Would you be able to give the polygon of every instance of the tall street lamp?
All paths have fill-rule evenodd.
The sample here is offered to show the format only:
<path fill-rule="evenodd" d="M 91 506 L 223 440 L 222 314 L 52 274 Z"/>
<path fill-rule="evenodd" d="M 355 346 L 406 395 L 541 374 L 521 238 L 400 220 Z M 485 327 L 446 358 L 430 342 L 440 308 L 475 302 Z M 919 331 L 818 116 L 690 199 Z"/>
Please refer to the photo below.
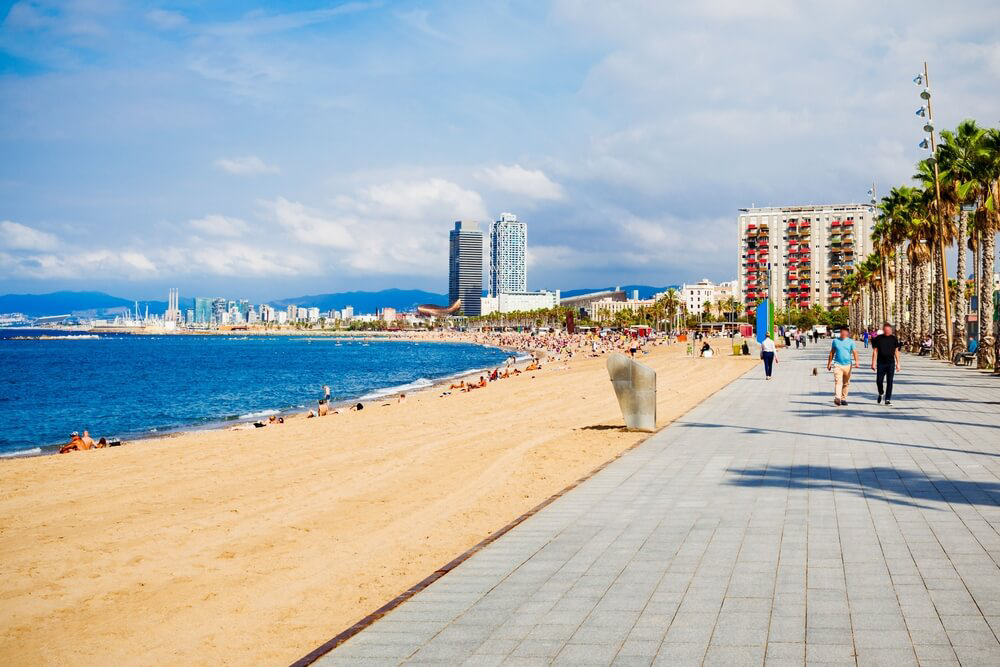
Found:
<path fill-rule="evenodd" d="M 952 345 L 952 328 L 950 310 L 950 299 L 947 281 L 948 276 L 944 241 L 944 227 L 941 216 L 941 201 L 939 171 L 936 155 L 936 142 L 934 129 L 928 66 L 925 60 L 922 74 L 918 74 L 913 80 L 916 85 L 921 86 L 920 98 L 925 101 L 926 105 L 917 110 L 917 115 L 926 119 L 923 129 L 929 136 L 929 144 L 926 137 L 918 144 L 922 148 L 931 150 L 930 157 L 933 168 L 935 187 L 935 199 L 938 230 L 938 243 L 937 252 L 940 253 L 941 263 L 940 287 L 944 312 L 944 335 L 947 345 L 944 358 L 948 358 L 951 353 Z M 935 332 L 936 338 L 940 339 L 940 332 Z"/>

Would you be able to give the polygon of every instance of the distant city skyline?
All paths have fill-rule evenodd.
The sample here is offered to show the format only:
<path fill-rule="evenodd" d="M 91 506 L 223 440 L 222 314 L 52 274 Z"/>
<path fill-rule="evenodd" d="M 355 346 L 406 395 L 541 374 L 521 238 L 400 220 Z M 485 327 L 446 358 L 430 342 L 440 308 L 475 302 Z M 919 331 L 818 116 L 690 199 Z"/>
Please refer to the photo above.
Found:
<path fill-rule="evenodd" d="M 295 294 L 410 287 L 445 293 L 448 244 L 441 230 L 457 219 L 491 221 L 512 210 L 532 225 L 526 264 L 532 289 L 633 283 L 653 285 L 731 279 L 739 207 L 863 201 L 872 181 L 885 188 L 906 181 L 922 153 L 913 132 L 913 76 L 927 59 L 935 85 L 935 123 L 950 128 L 966 117 L 996 125 L 1000 99 L 1000 34 L 1000 5 L 990 0 L 963 0 L 951 3 L 794 3 L 787 0 L 605 3 L 592 0 L 493 3 L 371 2 L 62 3 L 40 0 L 6 3 L 0 13 L 0 294 L 85 289 L 161 300 L 171 286 L 183 293 L 247 294 L 260 301 Z"/>

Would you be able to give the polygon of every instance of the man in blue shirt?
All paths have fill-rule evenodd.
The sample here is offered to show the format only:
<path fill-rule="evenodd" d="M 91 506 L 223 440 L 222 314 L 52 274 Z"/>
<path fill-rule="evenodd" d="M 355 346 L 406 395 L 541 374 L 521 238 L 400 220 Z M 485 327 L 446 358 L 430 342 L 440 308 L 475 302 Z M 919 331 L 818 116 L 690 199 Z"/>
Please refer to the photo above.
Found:
<path fill-rule="evenodd" d="M 835 393 L 834 404 L 847 406 L 847 397 L 852 369 L 859 367 L 858 355 L 855 342 L 850 336 L 849 330 L 845 327 L 840 329 L 839 337 L 833 340 L 828 360 L 827 368 L 834 371 L 835 387 Z"/>

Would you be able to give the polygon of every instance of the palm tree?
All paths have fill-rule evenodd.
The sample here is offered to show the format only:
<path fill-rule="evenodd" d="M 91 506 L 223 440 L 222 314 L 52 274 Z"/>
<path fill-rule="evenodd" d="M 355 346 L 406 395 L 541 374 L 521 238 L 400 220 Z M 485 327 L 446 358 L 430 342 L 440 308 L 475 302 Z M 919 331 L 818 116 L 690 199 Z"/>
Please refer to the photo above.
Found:
<path fill-rule="evenodd" d="M 910 324 L 906 308 L 909 294 L 910 266 L 904 251 L 907 240 L 907 230 L 909 221 L 908 208 L 909 195 L 905 188 L 893 188 L 887 196 L 882 198 L 882 220 L 886 227 L 886 236 L 892 248 L 895 283 L 895 298 L 893 318 L 896 323 L 900 338 L 905 339 Z"/>
<path fill-rule="evenodd" d="M 985 131 L 972 120 L 965 120 L 959 124 L 954 132 L 946 130 L 941 132 L 942 143 L 938 147 L 938 160 L 943 178 L 942 190 L 957 202 L 958 223 L 957 228 L 957 258 L 956 275 L 959 285 L 964 285 L 966 280 L 966 256 L 969 233 L 967 214 L 963 204 L 974 203 L 977 165 L 981 163 L 986 153 L 984 142 Z M 964 351 L 966 338 L 966 319 L 968 301 L 964 298 L 964 290 L 959 290 L 959 296 L 955 303 L 955 315 L 957 322 L 956 347 Z"/>
<path fill-rule="evenodd" d="M 658 301 L 662 304 L 663 311 L 665 312 L 669 325 L 669 329 L 673 329 L 676 325 L 676 316 L 678 315 L 681 305 L 681 301 L 676 289 L 670 287 Z"/>
<path fill-rule="evenodd" d="M 975 229 L 979 237 L 981 261 L 979 305 L 979 333 L 978 368 L 994 368 L 997 352 L 994 348 L 996 341 L 993 331 L 993 319 L 994 315 L 993 300 L 994 287 L 993 283 L 994 259 L 996 251 L 996 235 L 1000 228 L 1000 129 L 993 128 L 984 133 L 980 142 L 983 149 L 976 163 L 974 188 L 978 191 L 974 221 Z"/>
<path fill-rule="evenodd" d="M 890 320 L 890 310 L 889 287 L 893 272 L 893 266 L 891 262 L 895 249 L 895 245 L 890 222 L 883 213 L 875 224 L 872 236 L 874 250 L 879 259 L 879 273 L 880 291 L 878 295 L 881 307 L 878 312 L 878 319 L 885 321 Z"/>
<path fill-rule="evenodd" d="M 934 169 L 936 157 L 923 160 L 917 164 L 917 173 L 912 176 L 921 184 L 926 195 L 923 199 L 928 222 L 926 239 L 931 246 L 931 258 L 934 278 L 933 291 L 933 335 L 935 343 L 934 351 L 936 358 L 950 358 L 950 351 L 946 349 L 948 332 L 953 324 L 945 321 L 944 267 L 943 247 L 953 244 L 957 231 L 952 213 L 958 208 L 956 191 L 944 187 L 940 188 L 940 197 L 936 197 L 936 186 Z M 939 165 L 938 174 L 942 173 Z"/>

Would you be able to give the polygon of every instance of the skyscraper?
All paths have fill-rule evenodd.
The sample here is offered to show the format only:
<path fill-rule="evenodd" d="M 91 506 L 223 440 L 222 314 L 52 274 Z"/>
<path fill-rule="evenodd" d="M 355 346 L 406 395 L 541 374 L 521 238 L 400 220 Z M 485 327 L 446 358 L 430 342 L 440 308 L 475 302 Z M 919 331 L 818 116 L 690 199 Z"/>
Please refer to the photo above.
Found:
<path fill-rule="evenodd" d="M 202 324 L 211 324 L 213 317 L 213 299 L 204 297 L 196 297 L 194 301 L 194 322 Z"/>
<path fill-rule="evenodd" d="M 457 299 L 461 299 L 461 313 L 465 315 L 478 316 L 481 311 L 483 261 L 483 234 L 476 222 L 456 221 L 454 229 L 450 233 L 449 284 L 449 299 L 452 304 Z"/>
<path fill-rule="evenodd" d="M 521 293 L 527 291 L 526 278 L 526 224 L 518 221 L 516 215 L 509 213 L 501 213 L 499 220 L 492 223 L 490 238 L 490 295 L 496 296 L 502 293 Z"/>

